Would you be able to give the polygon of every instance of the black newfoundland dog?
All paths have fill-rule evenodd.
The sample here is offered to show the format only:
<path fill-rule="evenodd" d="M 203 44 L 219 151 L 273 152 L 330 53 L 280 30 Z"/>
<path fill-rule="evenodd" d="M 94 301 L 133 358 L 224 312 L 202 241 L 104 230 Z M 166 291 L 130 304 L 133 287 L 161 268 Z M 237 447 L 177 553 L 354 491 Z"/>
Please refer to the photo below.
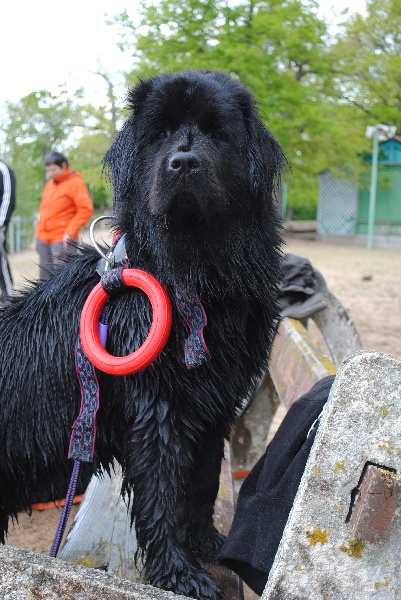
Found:
<path fill-rule="evenodd" d="M 223 446 L 241 406 L 265 368 L 278 317 L 276 299 L 280 277 L 280 223 L 273 195 L 285 158 L 277 142 L 261 123 L 252 95 L 239 83 L 223 73 L 190 71 L 141 81 L 129 94 L 131 114 L 105 158 L 113 185 L 115 226 L 124 239 L 129 266 L 149 272 L 165 286 L 174 307 L 171 334 L 161 354 L 149 367 L 133 375 L 113 376 L 99 371 L 100 401 L 94 462 L 83 469 L 84 478 L 90 469 L 109 468 L 115 458 L 123 467 L 125 489 L 134 491 L 133 518 L 144 563 L 144 576 L 152 585 L 197 599 L 218 599 L 221 595 L 213 580 L 195 558 L 215 561 L 224 538 L 213 527 L 213 508 L 218 489 Z M 81 246 L 77 255 L 48 280 L 32 285 L 0 313 L 0 537 L 4 543 L 9 517 L 30 506 L 33 498 L 63 498 L 73 466 L 67 457 L 72 424 L 80 410 L 80 389 L 73 360 L 81 311 L 89 293 L 100 280 L 95 268 L 100 257 L 91 246 Z M 110 299 L 107 350 L 116 357 L 130 354 L 146 339 L 153 316 L 147 295 L 132 287 Z M 189 332 L 185 311 L 176 298 L 190 297 L 208 320 L 194 362 L 184 352 Z"/>

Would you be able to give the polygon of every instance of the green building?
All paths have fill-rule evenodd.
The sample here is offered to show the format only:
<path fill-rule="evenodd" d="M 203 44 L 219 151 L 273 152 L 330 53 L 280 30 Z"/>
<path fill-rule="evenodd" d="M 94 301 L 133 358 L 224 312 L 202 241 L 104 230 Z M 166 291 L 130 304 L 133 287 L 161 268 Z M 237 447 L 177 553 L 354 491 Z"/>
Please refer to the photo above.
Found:
<path fill-rule="evenodd" d="M 374 233 L 385 235 L 401 235 L 401 137 L 396 137 L 383 142 L 379 145 L 378 168 L 378 178 L 375 213 L 375 220 Z M 370 180 L 368 174 L 361 179 L 362 188 L 359 192 L 358 197 L 358 210 L 355 233 L 367 234 L 367 229 L 370 194 Z M 371 155 L 368 160 L 371 164 Z"/>
<path fill-rule="evenodd" d="M 356 243 L 365 243 L 367 238 L 370 195 L 370 168 L 357 182 L 350 179 L 340 179 L 331 175 L 328 171 L 321 174 L 320 179 L 318 208 L 317 213 L 317 232 L 324 238 L 347 238 L 343 241 L 352 241 Z M 378 246 L 390 246 L 401 247 L 401 136 L 396 136 L 379 144 L 378 171 L 374 229 L 374 244 Z M 370 163 L 373 157 L 367 156 L 365 160 Z"/>

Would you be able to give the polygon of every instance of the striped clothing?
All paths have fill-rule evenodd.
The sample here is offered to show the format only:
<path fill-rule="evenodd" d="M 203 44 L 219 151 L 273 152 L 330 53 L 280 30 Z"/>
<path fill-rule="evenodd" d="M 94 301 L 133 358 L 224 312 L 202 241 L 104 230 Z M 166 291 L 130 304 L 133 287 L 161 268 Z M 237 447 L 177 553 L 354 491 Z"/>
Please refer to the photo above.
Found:
<path fill-rule="evenodd" d="M 4 163 L 0 160 L 0 202 L 1 200 L 0 209 L 0 227 L 7 226 L 15 207 L 15 195 L 16 183 L 13 171 Z"/>
<path fill-rule="evenodd" d="M 16 182 L 14 173 L 6 164 L 0 161 L 0 291 L 1 297 L 12 296 L 13 292 L 13 284 L 12 277 L 7 255 L 6 242 L 5 237 L 8 224 L 15 207 L 15 196 Z M 5 299 L 0 297 L 0 300 Z"/>

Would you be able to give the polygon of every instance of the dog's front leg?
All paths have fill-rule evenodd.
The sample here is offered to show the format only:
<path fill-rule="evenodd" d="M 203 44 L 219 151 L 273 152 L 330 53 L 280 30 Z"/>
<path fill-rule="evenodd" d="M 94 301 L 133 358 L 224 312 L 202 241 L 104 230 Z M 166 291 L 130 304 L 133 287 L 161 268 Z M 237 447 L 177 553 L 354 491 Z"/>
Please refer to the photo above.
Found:
<path fill-rule="evenodd" d="M 193 556 L 187 541 L 188 525 L 188 495 L 189 475 L 193 461 L 193 449 L 194 443 L 177 414 L 168 404 L 158 400 L 156 406 L 148 405 L 139 409 L 127 440 L 126 466 L 125 471 L 126 483 L 134 488 L 133 516 L 135 523 L 140 555 L 143 561 L 143 573 L 148 582 L 163 589 L 201 600 L 219 600 L 221 595 L 210 575 L 200 566 Z"/>
<path fill-rule="evenodd" d="M 189 489 L 189 540 L 191 548 L 195 554 L 206 561 L 215 562 L 225 538 L 222 534 L 217 531 L 213 523 L 214 506 L 219 487 L 219 479 L 221 468 L 221 462 L 224 455 L 224 439 L 215 433 L 209 436 L 205 435 L 197 448 Z"/>

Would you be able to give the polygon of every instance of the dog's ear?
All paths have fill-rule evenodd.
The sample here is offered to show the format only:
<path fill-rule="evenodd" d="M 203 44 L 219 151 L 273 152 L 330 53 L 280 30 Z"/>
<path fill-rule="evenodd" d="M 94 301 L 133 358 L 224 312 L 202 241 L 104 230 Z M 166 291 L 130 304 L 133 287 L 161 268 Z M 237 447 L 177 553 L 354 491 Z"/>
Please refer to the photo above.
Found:
<path fill-rule="evenodd" d="M 280 177 L 282 172 L 289 164 L 285 154 L 278 142 L 262 122 L 254 100 L 249 101 L 249 96 L 243 104 L 243 111 L 247 132 L 246 158 L 247 158 L 252 187 L 257 195 L 263 194 L 263 190 L 267 191 L 268 195 L 273 195 L 280 185 Z"/>
<path fill-rule="evenodd" d="M 146 80 L 140 81 L 135 87 L 130 89 L 127 96 L 128 108 L 134 113 L 132 114 L 137 114 L 140 109 L 140 107 L 149 95 L 154 88 L 154 77 Z"/>
<path fill-rule="evenodd" d="M 150 93 L 154 86 L 154 79 L 150 79 L 142 81 L 128 92 L 127 97 L 127 105 L 131 112 L 130 116 L 123 126 L 120 132 L 104 157 L 103 162 L 106 172 L 112 184 L 113 189 L 114 205 L 117 199 L 121 199 L 125 196 L 125 191 L 130 188 L 130 184 L 133 176 L 132 167 L 135 163 L 136 159 L 137 143 L 136 118 L 144 101 Z"/>
<path fill-rule="evenodd" d="M 108 178 L 112 184 L 113 196 L 113 210 L 116 209 L 115 203 L 124 196 L 126 190 L 131 177 L 131 166 L 134 161 L 135 147 L 135 132 L 132 121 L 132 116 L 125 123 L 111 146 L 103 158 L 103 164 Z"/>

